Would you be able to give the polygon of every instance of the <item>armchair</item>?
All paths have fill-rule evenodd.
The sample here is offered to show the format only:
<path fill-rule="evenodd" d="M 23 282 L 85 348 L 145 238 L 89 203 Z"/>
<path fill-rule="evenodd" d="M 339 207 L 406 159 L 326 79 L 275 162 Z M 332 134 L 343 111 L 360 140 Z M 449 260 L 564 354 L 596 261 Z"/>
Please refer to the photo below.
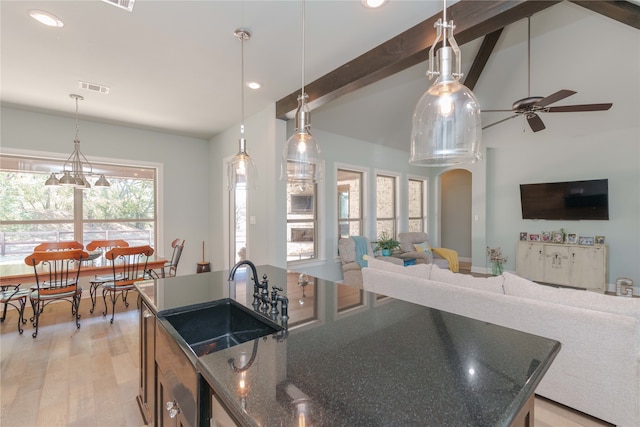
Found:
<path fill-rule="evenodd" d="M 340 239 L 338 243 L 340 257 L 342 266 L 343 278 L 343 283 L 347 285 L 362 287 L 363 282 L 361 270 L 362 259 L 357 259 L 358 257 L 356 249 L 356 239 L 350 237 Z M 367 256 L 399 265 L 404 265 L 403 260 L 395 257 L 375 257 L 370 241 L 366 238 L 362 238 L 366 240 Z"/>
<path fill-rule="evenodd" d="M 449 262 L 440 255 L 431 250 L 429 243 L 428 234 L 421 232 L 405 232 L 403 233 L 399 233 L 398 238 L 400 245 L 401 254 L 395 255 L 404 260 L 409 259 L 415 259 L 417 264 L 428 264 L 432 263 L 443 269 L 449 269 Z M 429 249 L 426 251 L 418 251 L 415 245 L 422 244 L 425 243 Z"/>

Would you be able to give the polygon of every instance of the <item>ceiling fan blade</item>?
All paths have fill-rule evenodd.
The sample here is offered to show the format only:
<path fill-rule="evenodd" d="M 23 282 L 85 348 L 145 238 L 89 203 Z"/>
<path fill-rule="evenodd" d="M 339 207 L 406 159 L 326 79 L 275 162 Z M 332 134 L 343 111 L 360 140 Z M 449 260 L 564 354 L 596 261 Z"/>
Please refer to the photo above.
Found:
<path fill-rule="evenodd" d="M 501 123 L 518 116 L 518 114 L 516 114 L 506 118 L 490 124 L 482 128 L 483 130 Z"/>
<path fill-rule="evenodd" d="M 533 113 L 531 114 L 526 115 L 527 121 L 533 132 L 537 132 L 545 129 L 546 128 L 544 124 L 538 115 Z"/>
<path fill-rule="evenodd" d="M 601 104 L 593 104 L 573 105 L 563 106 L 549 107 L 547 111 L 550 112 L 577 112 L 600 111 L 604 111 L 610 109 L 613 103 L 603 103 Z"/>
<path fill-rule="evenodd" d="M 544 107 L 551 104 L 568 97 L 576 93 L 575 91 L 569 90 L 565 90 L 563 89 L 544 98 L 534 104 L 539 107 Z"/>

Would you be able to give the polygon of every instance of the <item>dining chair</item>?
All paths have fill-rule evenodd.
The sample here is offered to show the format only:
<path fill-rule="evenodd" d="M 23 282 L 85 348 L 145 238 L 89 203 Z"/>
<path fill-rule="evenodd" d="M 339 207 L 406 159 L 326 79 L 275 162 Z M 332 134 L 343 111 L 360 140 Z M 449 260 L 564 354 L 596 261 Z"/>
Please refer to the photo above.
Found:
<path fill-rule="evenodd" d="M 26 324 L 26 319 L 24 319 L 24 310 L 26 303 L 27 296 L 29 295 L 29 289 L 21 289 L 19 285 L 6 285 L 4 286 L 0 286 L 0 304 L 4 305 L 2 317 L 0 319 L 0 323 L 5 321 L 7 310 L 7 306 L 10 305 L 18 310 L 18 330 L 21 335 L 23 333 L 22 324 Z"/>
<path fill-rule="evenodd" d="M 108 314 L 107 299 L 107 294 L 109 295 L 112 307 L 112 316 L 110 322 L 113 323 L 115 312 L 115 307 L 118 297 L 121 296 L 126 307 L 128 307 L 127 296 L 129 291 L 135 290 L 135 283 L 149 278 L 147 274 L 147 259 L 155 252 L 149 245 L 144 246 L 126 247 L 117 247 L 112 249 L 105 254 L 106 259 L 112 261 L 112 269 L 113 273 L 111 281 L 102 284 L 103 292 L 103 298 L 105 306 L 104 316 Z"/>
<path fill-rule="evenodd" d="M 54 251 L 36 251 L 26 257 L 24 262 L 28 265 L 33 266 L 37 285 L 31 289 L 30 298 L 33 309 L 34 315 L 31 319 L 36 330 L 32 333 L 33 338 L 37 337 L 40 317 L 44 310 L 45 306 L 54 301 L 66 300 L 71 303 L 72 313 L 75 317 L 76 325 L 80 329 L 79 317 L 79 306 L 81 298 L 82 290 L 78 282 L 82 259 L 88 257 L 88 253 L 80 249 L 69 249 Z"/>
<path fill-rule="evenodd" d="M 41 243 L 34 248 L 33 252 L 46 251 L 53 251 L 73 249 L 79 249 L 81 250 L 85 248 L 80 242 L 76 241 L 55 241 L 53 242 L 45 242 Z"/>
<path fill-rule="evenodd" d="M 89 242 L 86 246 L 86 250 L 91 252 L 101 250 L 103 258 L 108 251 L 116 247 L 129 247 L 129 243 L 121 239 L 113 239 L 111 240 L 96 240 Z M 95 275 L 89 282 L 89 289 L 92 306 L 89 313 L 93 313 L 96 304 L 97 296 L 97 288 L 101 286 L 105 283 L 113 280 L 113 275 Z"/>
<path fill-rule="evenodd" d="M 162 267 L 159 274 L 154 270 L 150 270 L 149 273 L 153 278 L 158 278 L 173 277 L 177 275 L 177 270 L 178 266 L 184 246 L 186 240 L 177 238 L 171 243 L 172 251 L 172 256 L 170 260 Z"/>

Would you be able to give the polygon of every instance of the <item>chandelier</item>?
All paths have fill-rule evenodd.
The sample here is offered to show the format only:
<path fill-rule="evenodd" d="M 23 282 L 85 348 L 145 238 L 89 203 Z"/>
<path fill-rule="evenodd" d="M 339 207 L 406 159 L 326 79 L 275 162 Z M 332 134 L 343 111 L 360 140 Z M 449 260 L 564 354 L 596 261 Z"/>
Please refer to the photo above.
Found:
<path fill-rule="evenodd" d="M 63 165 L 62 176 L 59 180 L 53 172 L 45 182 L 45 186 L 61 186 L 72 187 L 80 189 L 90 189 L 91 185 L 88 180 L 88 176 L 93 176 L 93 169 L 91 164 L 80 150 L 78 115 L 78 101 L 85 99 L 80 95 L 70 94 L 70 98 L 75 99 L 76 108 L 75 113 L 76 132 L 74 140 L 74 149 L 72 153 Z M 110 184 L 102 173 L 94 185 L 98 187 L 109 187 Z"/>

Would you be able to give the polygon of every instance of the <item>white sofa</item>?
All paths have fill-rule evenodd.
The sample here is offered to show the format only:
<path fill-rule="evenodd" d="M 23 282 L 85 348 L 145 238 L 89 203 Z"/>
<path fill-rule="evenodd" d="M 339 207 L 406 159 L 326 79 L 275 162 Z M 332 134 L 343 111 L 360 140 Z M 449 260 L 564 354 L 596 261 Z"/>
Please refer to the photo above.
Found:
<path fill-rule="evenodd" d="M 402 267 L 369 259 L 368 267 L 362 270 L 364 289 L 370 291 L 556 340 L 561 343 L 561 350 L 537 389 L 537 394 L 608 422 L 625 427 L 640 427 L 640 299 L 619 297 L 579 290 L 541 285 L 507 272 L 497 277 L 481 278 L 451 272 L 430 264 Z"/>

